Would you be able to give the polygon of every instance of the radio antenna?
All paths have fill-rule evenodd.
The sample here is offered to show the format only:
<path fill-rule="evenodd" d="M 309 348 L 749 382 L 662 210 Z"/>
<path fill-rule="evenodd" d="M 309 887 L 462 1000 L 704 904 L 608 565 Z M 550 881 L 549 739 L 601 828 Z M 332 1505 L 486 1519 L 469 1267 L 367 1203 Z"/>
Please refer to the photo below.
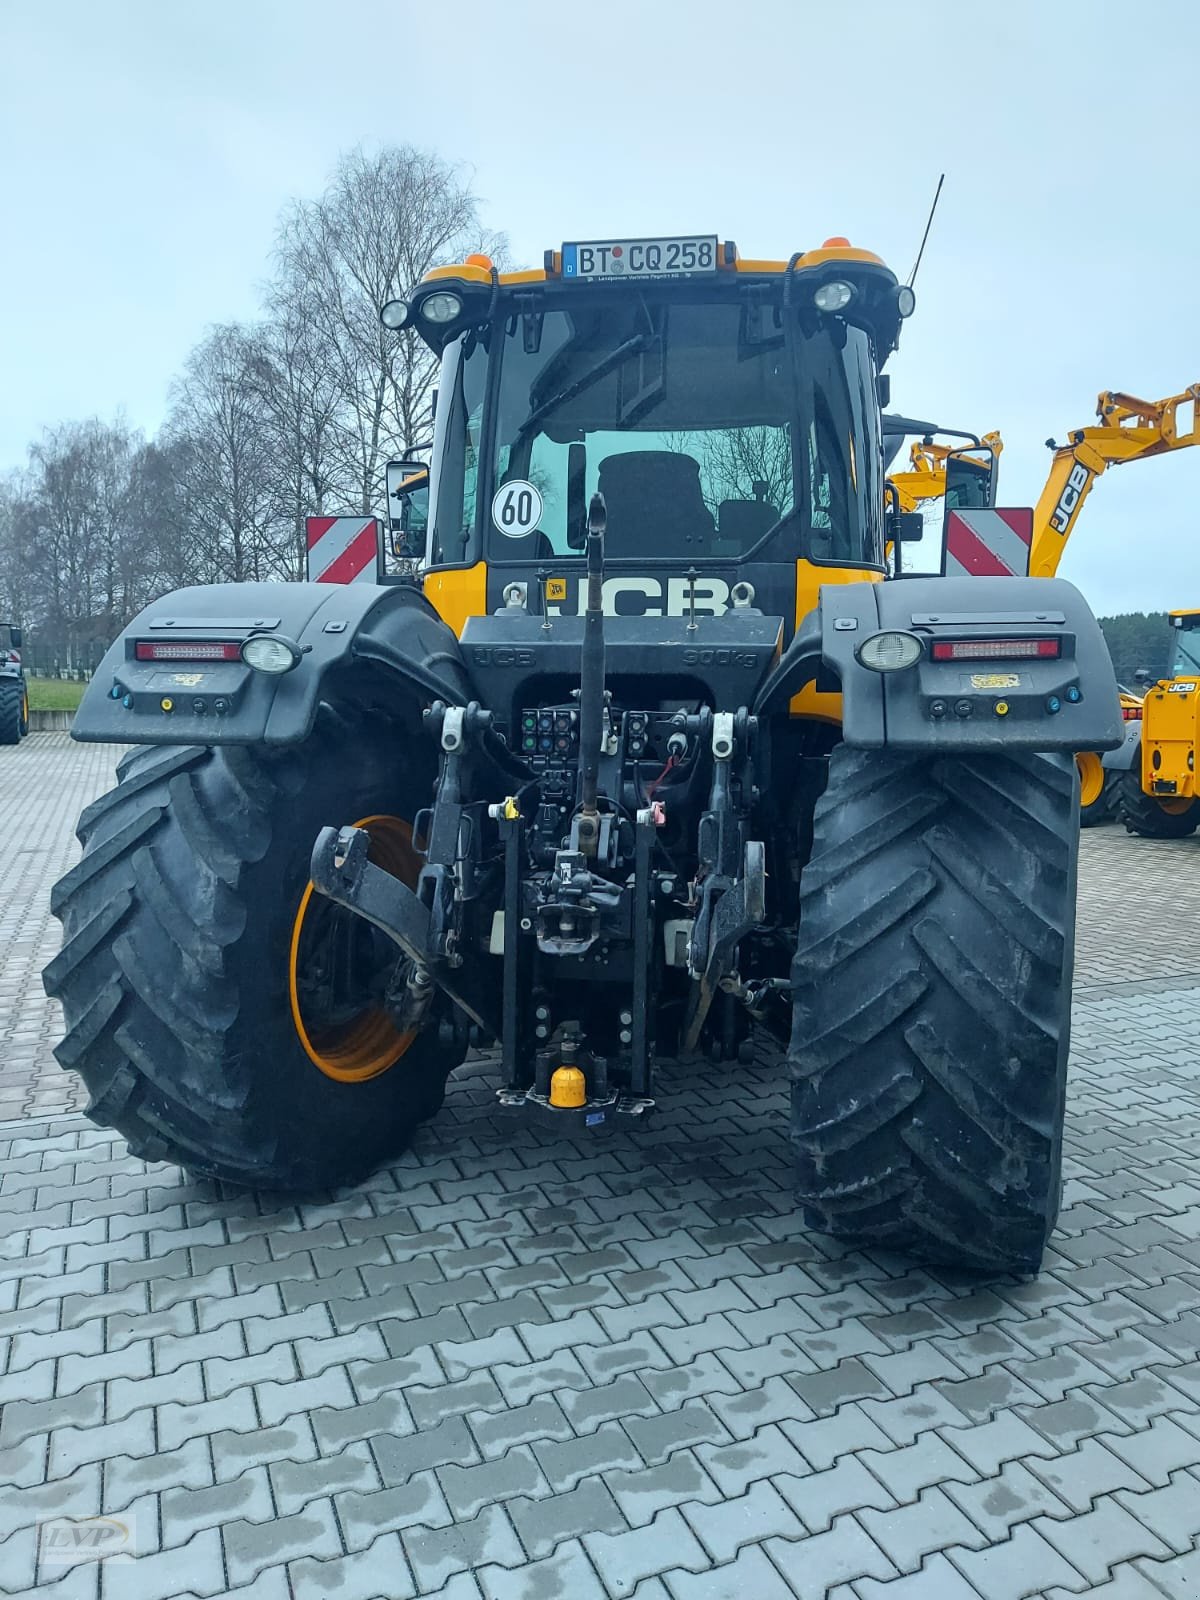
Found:
<path fill-rule="evenodd" d="M 932 223 L 937 207 L 945 178 L 945 173 L 940 175 L 922 237 L 918 253 L 907 283 L 908 287 L 912 287 L 920 265 Z"/>

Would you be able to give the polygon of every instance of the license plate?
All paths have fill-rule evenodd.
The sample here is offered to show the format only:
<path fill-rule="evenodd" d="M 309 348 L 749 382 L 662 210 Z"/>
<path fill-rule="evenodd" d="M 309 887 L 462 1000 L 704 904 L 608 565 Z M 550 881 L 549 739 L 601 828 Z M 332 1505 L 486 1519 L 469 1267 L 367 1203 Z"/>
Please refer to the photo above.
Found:
<path fill-rule="evenodd" d="M 568 281 L 594 281 L 636 278 L 679 278 L 712 274 L 716 271 L 718 243 L 716 236 L 691 236 L 687 237 L 566 243 L 562 248 L 562 277 Z"/>

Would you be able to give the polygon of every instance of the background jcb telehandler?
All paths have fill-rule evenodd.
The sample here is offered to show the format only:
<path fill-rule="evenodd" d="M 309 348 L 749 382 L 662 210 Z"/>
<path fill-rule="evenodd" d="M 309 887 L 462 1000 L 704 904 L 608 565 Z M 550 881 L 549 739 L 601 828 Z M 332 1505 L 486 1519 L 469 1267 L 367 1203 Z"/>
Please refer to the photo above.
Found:
<path fill-rule="evenodd" d="M 1054 577 L 1094 481 L 1109 468 L 1151 458 L 1200 444 L 1200 385 L 1192 385 L 1179 393 L 1151 403 L 1114 390 L 1099 393 L 1096 423 L 1070 431 L 1064 445 L 1046 440 L 1053 453 L 1051 467 L 1035 509 L 1028 568 L 1030 576 Z M 1156 702 L 1162 733 L 1152 744 L 1142 741 L 1143 700 L 1137 693 L 1121 688 L 1121 705 L 1127 736 L 1121 748 L 1102 757 L 1099 752 L 1077 752 L 1081 783 L 1080 823 L 1088 827 L 1109 818 L 1118 807 L 1130 831 L 1160 836 L 1181 836 L 1200 826 L 1200 808 L 1192 809 L 1194 757 L 1188 766 L 1188 738 L 1179 731 L 1193 713 L 1186 690 L 1164 687 Z M 946 494 L 946 463 L 953 447 L 936 441 L 932 435 L 946 432 L 931 424 L 884 418 L 894 426 L 893 440 L 917 432 L 925 435 L 911 446 L 908 470 L 888 473 L 898 509 L 907 512 Z M 1176 676 L 1184 683 L 1195 674 L 1194 650 L 1184 649 Z M 999 434 L 990 433 L 981 440 L 997 458 L 1003 447 Z M 1194 626 L 1185 620 L 1196 613 L 1181 611 L 1170 614 L 1176 628 Z M 1151 761 L 1178 765 L 1179 773 L 1158 774 Z M 1166 693 L 1186 696 L 1183 701 L 1162 701 Z"/>
<path fill-rule="evenodd" d="M 1147 836 L 1176 838 L 1191 835 L 1200 825 L 1200 786 L 1197 781 L 1197 753 L 1200 748 L 1200 608 L 1175 610 L 1168 614 L 1175 634 L 1169 676 L 1146 688 L 1136 737 L 1129 737 L 1116 756 L 1123 762 L 1118 803 L 1127 830 Z"/>
<path fill-rule="evenodd" d="M 756 1023 L 789 1045 L 798 1195 L 810 1224 L 839 1236 L 989 1268 L 1036 1270 L 1059 1203 L 1078 847 L 1076 749 L 1116 746 L 1122 727 L 1109 654 L 1082 596 L 1062 580 L 885 577 L 885 545 L 912 530 L 885 502 L 880 394 L 912 294 L 877 257 L 838 238 L 784 261 L 747 260 L 714 236 L 566 244 L 537 270 L 500 275 L 484 257 L 439 270 L 381 312 L 386 327 L 413 327 L 442 359 L 431 470 L 406 474 L 404 494 L 429 498 L 418 582 L 220 586 L 179 591 L 148 606 L 107 654 L 78 712 L 76 736 L 138 745 L 79 825 L 85 855 L 54 893 L 66 940 L 45 978 L 66 1012 L 60 1060 L 88 1082 L 92 1117 L 123 1132 L 136 1152 L 237 1182 L 284 1188 L 351 1181 L 403 1146 L 472 1041 L 499 1043 L 498 1111 L 585 1130 L 639 1122 L 653 1107 L 655 1057 L 704 1052 L 717 1079 L 738 1073 Z M 987 460 L 963 464 L 976 492 L 988 486 Z"/>

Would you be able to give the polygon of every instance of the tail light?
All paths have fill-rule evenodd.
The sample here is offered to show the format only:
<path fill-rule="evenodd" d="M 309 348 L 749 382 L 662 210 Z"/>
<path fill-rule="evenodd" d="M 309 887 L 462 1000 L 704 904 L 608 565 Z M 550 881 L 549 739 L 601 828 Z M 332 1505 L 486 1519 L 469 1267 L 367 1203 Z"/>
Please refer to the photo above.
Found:
<path fill-rule="evenodd" d="M 930 653 L 934 661 L 964 660 L 969 661 L 1001 659 L 1058 658 L 1061 654 L 1061 641 L 1056 638 L 1036 639 L 979 639 L 933 642 Z"/>
<path fill-rule="evenodd" d="M 240 661 L 240 647 L 239 642 L 169 640 L 160 641 L 138 641 L 135 646 L 135 658 L 140 661 L 186 662 L 214 661 Z"/>
<path fill-rule="evenodd" d="M 1128 706 L 1122 706 L 1122 717 L 1124 722 L 1138 721 L 1142 720 L 1142 710 L 1141 706 L 1132 707 Z"/>

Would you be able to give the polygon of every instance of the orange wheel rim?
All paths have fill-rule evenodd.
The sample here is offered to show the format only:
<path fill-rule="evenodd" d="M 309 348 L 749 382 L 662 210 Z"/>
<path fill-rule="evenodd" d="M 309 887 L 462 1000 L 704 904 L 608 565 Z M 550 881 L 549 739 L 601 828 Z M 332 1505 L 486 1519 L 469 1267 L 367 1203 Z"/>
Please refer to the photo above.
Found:
<path fill-rule="evenodd" d="M 1085 807 L 1093 804 L 1100 798 L 1104 784 L 1104 769 L 1099 756 L 1092 752 L 1076 754 L 1076 762 L 1081 782 L 1080 804 Z"/>
<path fill-rule="evenodd" d="M 300 978 L 312 957 L 311 938 L 320 917 L 354 916 L 319 897 L 310 881 L 303 891 L 292 928 L 289 955 L 289 996 L 294 1029 L 309 1059 L 324 1075 L 343 1083 L 363 1082 L 387 1072 L 408 1050 L 417 1036 L 417 1029 L 401 1030 L 382 1005 L 365 998 L 360 1009 L 332 1021 L 314 1014 L 304 1003 Z M 412 843 L 412 831 L 409 822 L 393 816 L 371 815 L 352 824 L 370 836 L 369 860 L 411 887 L 415 887 L 421 864 Z"/>
<path fill-rule="evenodd" d="M 1159 807 L 1168 815 L 1180 815 L 1186 813 L 1194 803 L 1193 798 L 1188 796 L 1156 796 L 1154 798 Z"/>

